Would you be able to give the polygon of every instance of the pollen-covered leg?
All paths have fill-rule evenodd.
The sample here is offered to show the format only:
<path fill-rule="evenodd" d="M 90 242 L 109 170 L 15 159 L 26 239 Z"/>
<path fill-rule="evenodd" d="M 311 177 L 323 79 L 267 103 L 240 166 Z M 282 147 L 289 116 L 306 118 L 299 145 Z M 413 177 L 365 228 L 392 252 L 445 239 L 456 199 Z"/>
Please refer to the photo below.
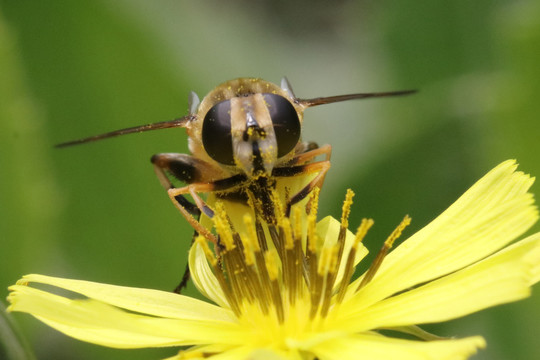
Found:
<path fill-rule="evenodd" d="M 278 168 L 274 169 L 274 176 L 286 177 L 311 174 L 312 173 L 317 173 L 317 175 L 303 188 L 290 198 L 286 205 L 285 212 L 285 216 L 290 216 L 291 207 L 307 197 L 316 187 L 321 188 L 325 176 L 330 167 L 330 161 L 321 161 L 319 162 L 311 163 L 303 165 L 286 168 Z"/>
<path fill-rule="evenodd" d="M 185 183 L 191 183 L 200 178 L 200 161 L 188 155 L 173 153 L 163 153 L 159 154 L 153 155 L 151 159 L 155 173 L 162 186 L 167 190 L 174 188 L 172 183 L 166 173 L 170 173 L 175 178 Z M 175 200 L 192 215 L 197 217 L 200 215 L 200 211 L 195 204 L 192 203 L 182 195 L 178 195 Z"/>
<path fill-rule="evenodd" d="M 175 178 L 188 184 L 198 178 L 200 173 L 197 166 L 198 160 L 190 156 L 184 154 L 170 153 L 159 154 L 153 155 L 151 159 L 155 173 L 163 187 L 167 190 L 175 188 L 165 173 L 170 172 Z M 184 209 L 198 222 L 200 218 L 201 212 L 197 206 L 191 202 L 183 195 L 179 195 L 174 198 L 178 206 Z M 190 273 L 189 264 L 186 264 L 180 283 L 176 287 L 173 292 L 180 294 L 183 288 L 185 288 L 190 278 Z M 196 229 L 192 238 L 191 245 L 194 241 L 199 232 Z"/>
<path fill-rule="evenodd" d="M 202 235 L 210 241 L 217 244 L 217 238 L 210 231 L 200 224 L 198 220 L 194 218 L 192 214 L 176 200 L 177 197 L 189 192 L 189 186 L 182 188 L 177 189 L 175 188 L 168 190 L 168 195 L 172 202 L 188 222 L 198 233 Z"/>
<path fill-rule="evenodd" d="M 206 202 L 206 201 L 197 194 L 202 193 L 209 193 L 218 191 L 231 190 L 242 185 L 246 178 L 244 175 L 236 175 L 231 177 L 208 183 L 195 183 L 179 188 L 172 188 L 168 189 L 168 195 L 173 203 L 195 230 L 212 242 L 217 243 L 217 238 L 212 234 L 197 221 L 193 217 L 186 208 L 175 199 L 179 196 L 183 196 L 189 193 L 193 198 L 199 210 L 210 218 L 214 217 L 214 212 Z"/>

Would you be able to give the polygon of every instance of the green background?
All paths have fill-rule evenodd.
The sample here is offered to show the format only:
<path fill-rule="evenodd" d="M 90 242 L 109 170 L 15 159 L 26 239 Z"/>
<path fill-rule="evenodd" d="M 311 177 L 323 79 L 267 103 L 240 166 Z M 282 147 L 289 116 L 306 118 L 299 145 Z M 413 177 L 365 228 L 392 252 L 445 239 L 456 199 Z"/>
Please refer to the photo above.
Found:
<path fill-rule="evenodd" d="M 171 119 L 186 114 L 188 92 L 194 89 L 201 97 L 222 81 L 243 76 L 257 76 L 276 83 L 286 74 L 300 98 L 350 93 L 418 88 L 421 92 L 411 97 L 343 103 L 306 110 L 304 138 L 333 145 L 332 167 L 322 193 L 321 213 L 338 216 L 346 187 L 357 193 L 351 221 L 353 228 L 363 216 L 375 218 L 375 225 L 365 242 L 373 252 L 406 213 L 414 220 L 405 237 L 435 217 L 482 175 L 504 159 L 517 158 L 525 172 L 540 175 L 540 155 L 540 1 L 508 1 L 239 1 L 18 1 L 0 0 L 0 288 L 5 289 L 26 273 L 39 273 L 130 286 L 172 290 L 184 269 L 191 229 L 175 210 L 154 175 L 149 160 L 152 154 L 162 152 L 187 152 L 187 139 L 182 129 L 146 133 L 60 150 L 51 147 L 57 143 L 121 128 Z M 485 335 L 489 346 L 474 359 L 539 359 L 540 288 L 529 299 L 428 328 L 444 336 Z M 24 314 L 13 314 L 16 321 L 39 359 L 150 359 L 174 355 L 176 349 L 117 350 L 104 348 L 67 338 Z"/>

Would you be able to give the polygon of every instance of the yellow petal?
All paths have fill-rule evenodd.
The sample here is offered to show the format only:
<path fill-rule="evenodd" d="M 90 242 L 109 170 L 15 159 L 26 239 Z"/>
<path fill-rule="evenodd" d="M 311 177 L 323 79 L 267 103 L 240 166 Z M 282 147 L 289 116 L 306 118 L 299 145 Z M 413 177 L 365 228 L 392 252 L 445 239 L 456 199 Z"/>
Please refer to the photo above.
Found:
<path fill-rule="evenodd" d="M 185 319 L 234 322 L 235 318 L 232 312 L 214 305 L 189 297 L 170 292 L 148 289 L 126 287 L 79 280 L 66 279 L 35 274 L 31 274 L 23 277 L 18 283 L 22 284 L 31 283 L 38 283 L 50 285 L 65 289 L 108 304 L 144 314 L 163 317 Z"/>
<path fill-rule="evenodd" d="M 318 222 L 316 228 L 317 233 L 321 241 L 320 247 L 329 247 L 334 245 L 337 241 L 340 230 L 340 222 L 331 216 L 327 216 Z M 345 271 L 346 261 L 355 239 L 355 235 L 351 231 L 347 230 L 346 235 L 342 259 L 340 263 L 335 283 L 335 287 L 338 288 Z M 357 265 L 368 253 L 367 248 L 360 244 L 357 250 L 355 257 L 354 265 Z"/>
<path fill-rule="evenodd" d="M 166 360 L 216 360 L 221 360 L 258 359 L 249 355 L 253 352 L 253 347 L 243 346 L 237 346 L 233 347 L 229 346 L 217 346 L 211 345 L 209 346 L 195 347 L 184 351 L 180 351 L 177 355 L 163 360 Z"/>
<path fill-rule="evenodd" d="M 444 321 L 463 316 L 482 309 L 500 304 L 518 300 L 530 295 L 530 287 L 540 267 L 540 233 L 537 233 L 477 263 L 459 271 L 414 289 L 384 300 L 364 310 L 355 311 L 354 301 L 347 305 L 348 311 L 339 315 L 345 318 L 335 326 L 347 327 L 355 332 L 369 329 Z"/>
<path fill-rule="evenodd" d="M 127 348 L 136 348 L 152 346 L 158 346 L 187 345 L 224 342 L 233 344 L 236 338 L 239 342 L 242 337 L 238 326 L 230 323 L 194 320 L 185 320 L 162 318 L 140 315 L 122 310 L 95 300 L 73 300 L 23 285 L 16 285 L 9 288 L 12 292 L 7 299 L 11 302 L 9 310 L 29 313 L 44 322 L 68 335 L 81 340 L 112 347 Z"/>
<path fill-rule="evenodd" d="M 533 196 L 526 192 L 535 180 L 521 172 L 515 172 L 517 166 L 514 161 L 506 161 L 491 171 L 480 180 L 435 220 L 404 242 L 388 255 L 372 281 L 357 293 L 363 300 L 356 305 L 363 307 L 385 298 L 392 294 L 460 269 L 485 257 L 503 247 L 530 228 L 538 220 L 538 211 L 534 204 Z"/>
<path fill-rule="evenodd" d="M 374 334 L 363 334 L 361 335 L 354 335 L 347 337 L 336 338 L 332 340 L 318 345 L 310 349 L 320 360 L 354 360 L 358 359 L 367 360 L 395 359 L 404 360 L 455 360 L 466 359 L 476 353 L 477 349 L 485 347 L 485 342 L 483 338 L 479 337 L 472 337 L 456 340 L 447 340 L 424 342 L 390 338 Z"/>
<path fill-rule="evenodd" d="M 199 243 L 195 242 L 189 252 L 189 264 L 192 280 L 196 287 L 206 298 L 210 299 L 223 308 L 229 309 L 230 307 L 216 277 L 208 263 L 204 251 Z"/>

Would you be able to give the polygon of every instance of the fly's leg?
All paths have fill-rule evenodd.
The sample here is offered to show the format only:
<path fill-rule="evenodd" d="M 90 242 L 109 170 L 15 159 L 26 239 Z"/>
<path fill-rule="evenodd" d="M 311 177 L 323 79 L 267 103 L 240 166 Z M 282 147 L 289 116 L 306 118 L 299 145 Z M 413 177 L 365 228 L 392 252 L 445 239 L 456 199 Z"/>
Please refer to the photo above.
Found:
<path fill-rule="evenodd" d="M 174 187 L 165 174 L 165 170 L 175 169 L 174 176 L 188 182 L 192 179 L 195 172 L 195 168 L 189 160 L 189 158 L 182 154 L 156 154 L 151 159 L 155 172 L 160 182 L 165 189 L 168 190 Z M 187 212 L 199 222 L 201 212 L 196 205 L 187 200 L 183 195 L 175 196 L 175 200 L 181 206 L 187 210 Z M 173 291 L 175 293 L 180 294 L 186 286 L 190 278 L 189 262 L 186 265 L 180 282 Z M 193 234 L 190 246 L 191 247 L 199 234 L 196 229 Z"/>
<path fill-rule="evenodd" d="M 314 142 L 310 142 L 303 145 L 307 150 L 296 155 L 289 161 L 288 165 L 292 165 L 301 164 L 305 163 L 311 160 L 320 155 L 325 155 L 325 162 L 330 160 L 332 150 L 331 145 L 324 145 L 320 147 Z"/>
<path fill-rule="evenodd" d="M 190 184 L 199 181 L 201 177 L 201 173 L 200 168 L 203 163 L 188 155 L 171 153 L 164 153 L 152 156 L 151 161 L 154 166 L 154 170 L 162 186 L 167 190 L 172 202 L 186 219 L 191 226 L 199 233 L 206 237 L 211 241 L 215 241 L 215 237 L 199 223 L 199 219 L 201 212 L 201 208 L 196 204 L 191 203 L 184 195 L 189 192 L 181 192 L 171 195 L 171 190 L 176 189 L 167 176 L 167 171 L 180 181 Z"/>
<path fill-rule="evenodd" d="M 154 170 L 161 184 L 167 191 L 172 202 L 188 222 L 195 230 L 192 240 L 192 245 L 195 238 L 200 234 L 210 241 L 216 244 L 218 243 L 217 237 L 199 223 L 201 213 L 203 213 L 212 219 L 214 212 L 198 194 L 230 189 L 236 187 L 246 180 L 245 175 L 235 176 L 216 181 L 208 181 L 204 178 L 215 174 L 215 170 L 208 164 L 189 155 L 173 153 L 163 153 L 152 156 L 151 161 L 154 166 Z M 181 281 L 174 291 L 179 294 L 186 285 L 190 277 L 188 264 L 185 270 Z M 179 180 L 189 185 L 179 188 L 175 188 L 167 176 L 167 172 Z M 190 194 L 195 203 L 190 202 L 184 195 Z"/>
<path fill-rule="evenodd" d="M 163 187 L 167 190 L 174 188 L 171 182 L 164 172 L 168 171 L 176 178 L 184 182 L 189 183 L 198 177 L 198 170 L 192 157 L 182 154 L 172 154 L 160 154 L 154 155 L 151 159 L 156 174 Z M 173 203 L 186 210 L 192 220 L 193 219 L 199 224 L 201 212 L 199 208 L 182 195 L 174 197 Z M 187 263 L 184 270 L 181 281 L 174 290 L 174 293 L 180 294 L 187 285 L 190 278 L 189 262 Z M 193 234 L 190 246 L 191 247 L 199 233 L 196 229 Z M 181 211 L 184 217 L 188 216 Z"/>
<path fill-rule="evenodd" d="M 325 145 L 318 148 L 301 153 L 297 155 L 289 162 L 289 166 L 274 168 L 273 172 L 273 176 L 280 177 L 289 177 L 300 176 L 314 173 L 318 173 L 307 185 L 295 194 L 287 201 L 285 215 L 290 216 L 291 207 L 302 200 L 312 192 L 315 187 L 321 188 L 324 182 L 325 176 L 330 167 L 331 147 L 330 145 Z M 306 163 L 320 155 L 325 155 L 325 160 L 311 163 Z M 303 164 L 301 165 L 293 165 L 295 164 Z"/>

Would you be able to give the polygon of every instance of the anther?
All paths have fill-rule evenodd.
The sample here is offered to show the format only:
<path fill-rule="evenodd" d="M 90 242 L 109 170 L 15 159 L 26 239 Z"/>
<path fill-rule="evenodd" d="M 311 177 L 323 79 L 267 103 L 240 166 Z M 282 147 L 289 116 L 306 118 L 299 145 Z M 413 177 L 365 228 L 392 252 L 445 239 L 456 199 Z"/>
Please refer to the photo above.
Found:
<path fill-rule="evenodd" d="M 342 258 L 345 244 L 345 240 L 349 225 L 348 220 L 350 214 L 351 208 L 353 202 L 352 200 L 354 196 L 354 192 L 350 189 L 348 189 L 346 195 L 342 208 L 342 213 L 341 220 L 340 229 L 337 242 L 339 244 L 339 248 L 337 254 L 337 260 L 338 264 L 341 263 Z"/>
<path fill-rule="evenodd" d="M 253 251 L 260 251 L 260 245 L 258 241 L 255 241 L 258 239 L 256 229 L 254 225 L 253 220 L 250 214 L 245 214 L 243 218 L 244 223 L 247 230 L 247 237 L 251 240 L 252 240 Z"/>
<path fill-rule="evenodd" d="M 390 235 L 386 240 L 383 245 L 370 267 L 365 274 L 363 278 L 356 291 L 360 290 L 362 288 L 373 279 L 377 271 L 380 267 L 384 258 L 385 258 L 397 238 L 399 238 L 402 232 L 411 222 L 411 219 L 407 214 L 398 226 Z"/>
<path fill-rule="evenodd" d="M 353 202 L 352 200 L 355 194 L 354 193 L 351 189 L 348 189 L 347 191 L 345 200 L 342 207 L 341 226 L 343 228 L 348 229 L 348 220 L 350 213 L 351 207 Z"/>
<path fill-rule="evenodd" d="M 221 202 L 217 202 L 215 206 L 216 208 L 216 215 L 212 219 L 217 232 L 220 236 L 220 240 L 222 241 L 225 246 L 226 250 L 230 251 L 235 248 L 234 241 L 231 228 L 229 223 L 227 219 L 223 204 Z"/>
<path fill-rule="evenodd" d="M 337 295 L 336 303 L 341 303 L 343 300 L 348 286 L 351 278 L 354 272 L 355 264 L 354 264 L 359 245 L 363 240 L 368 231 L 374 223 L 372 219 L 362 219 L 362 221 L 356 232 L 355 239 L 349 252 L 344 270 L 344 272 Z"/>
<path fill-rule="evenodd" d="M 327 267 L 324 287 L 324 291 L 322 297 L 322 302 L 321 309 L 320 313 L 323 318 L 327 316 L 330 305 L 331 299 L 338 268 L 338 258 L 337 254 L 338 250 L 338 245 L 336 244 L 329 249 L 328 262 Z"/>
<path fill-rule="evenodd" d="M 318 209 L 318 205 L 320 189 L 319 187 L 314 187 L 311 193 L 311 196 L 308 203 L 309 203 L 309 213 L 310 215 L 314 215 L 316 217 Z"/>

